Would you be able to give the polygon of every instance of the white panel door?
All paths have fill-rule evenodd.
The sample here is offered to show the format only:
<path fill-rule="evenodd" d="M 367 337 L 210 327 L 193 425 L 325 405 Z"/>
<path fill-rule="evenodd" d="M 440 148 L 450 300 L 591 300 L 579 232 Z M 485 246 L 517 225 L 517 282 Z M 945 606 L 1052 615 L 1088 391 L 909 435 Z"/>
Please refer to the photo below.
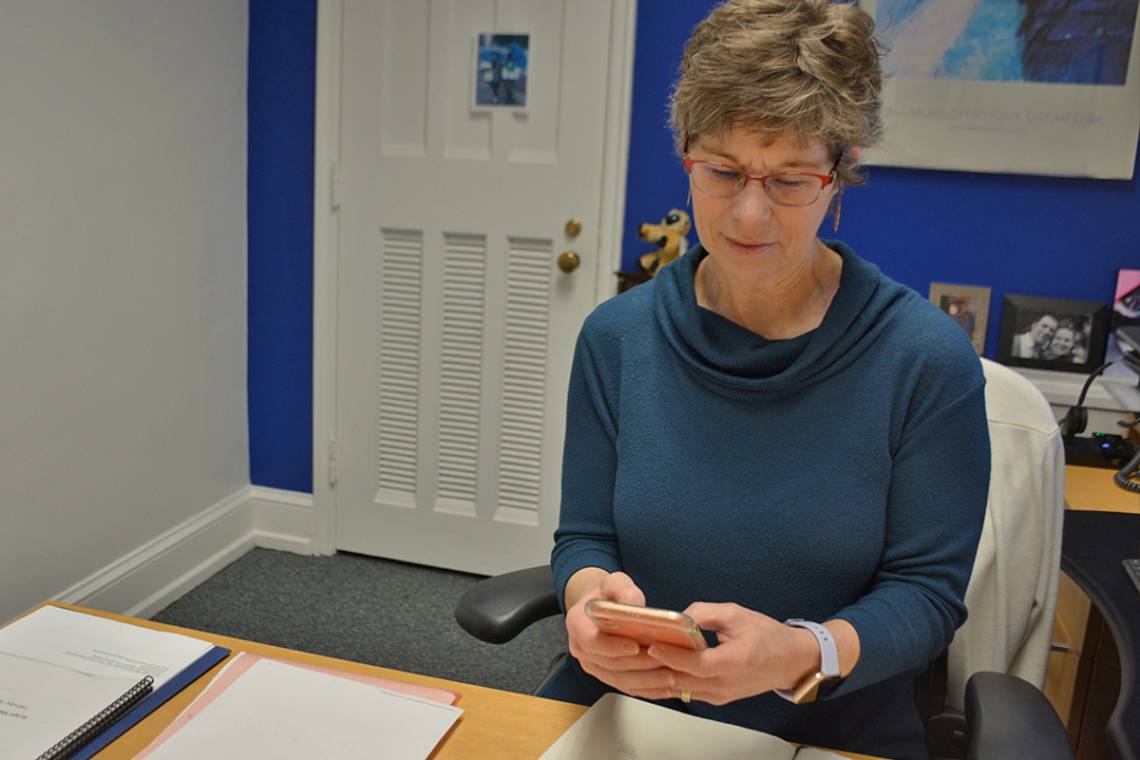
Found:
<path fill-rule="evenodd" d="M 595 297 L 611 0 L 347 0 L 343 5 L 341 50 L 340 221 L 338 302 L 336 548 L 477 573 L 495 573 L 548 561 L 558 511 L 566 386 L 575 336 Z M 494 31 L 530 34 L 527 111 L 472 111 L 475 34 Z M 570 274 L 560 271 L 556 259 L 567 249 L 577 253 L 583 264 Z M 570 218 L 581 219 L 582 233 L 570 238 L 564 227 Z"/>

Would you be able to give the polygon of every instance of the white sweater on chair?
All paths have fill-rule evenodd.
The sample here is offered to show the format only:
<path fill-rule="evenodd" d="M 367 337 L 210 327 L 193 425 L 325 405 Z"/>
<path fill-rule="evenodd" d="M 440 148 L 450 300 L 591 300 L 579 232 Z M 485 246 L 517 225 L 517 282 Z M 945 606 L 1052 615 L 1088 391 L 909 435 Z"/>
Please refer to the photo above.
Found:
<path fill-rule="evenodd" d="M 976 671 L 995 671 L 1013 674 L 1041 689 L 1044 684 L 1056 604 L 1064 506 L 1064 454 L 1060 431 L 1047 401 L 1030 382 L 1010 368 L 982 359 L 987 382 L 985 395 L 992 453 L 991 481 L 983 530 L 966 596 L 969 617 L 952 641 L 948 658 L 948 706 L 962 710 L 966 681 Z"/>

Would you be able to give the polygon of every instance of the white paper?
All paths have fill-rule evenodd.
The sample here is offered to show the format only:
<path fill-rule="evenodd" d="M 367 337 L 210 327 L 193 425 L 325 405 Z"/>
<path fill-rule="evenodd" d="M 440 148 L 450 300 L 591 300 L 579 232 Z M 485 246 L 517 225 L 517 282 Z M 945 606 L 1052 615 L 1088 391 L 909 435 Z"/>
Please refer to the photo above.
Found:
<path fill-rule="evenodd" d="M 156 630 L 51 606 L 46 606 L 0 630 L 0 652 L 92 675 L 132 679 L 135 684 L 145 675 L 153 676 L 156 691 L 171 678 L 209 651 L 213 645 L 206 641 L 182 635 Z"/>
<path fill-rule="evenodd" d="M 701 718 L 625 696 L 610 693 L 602 697 L 541 756 L 540 760 L 601 760 L 605 758 L 652 758 L 656 760 L 686 760 L 690 758 L 706 757 L 728 760 L 844 760 L 840 755 L 812 748 L 801 748 L 798 753 L 795 746 L 775 736 L 742 727 Z"/>
<path fill-rule="evenodd" d="M 155 689 L 210 649 L 210 643 L 180 635 L 162 632 L 49 606 L 0 629 L 0 758 L 35 757 L 86 722 L 133 687 L 146 674 L 155 677 Z"/>
<path fill-rule="evenodd" d="M 424 760 L 463 712 L 454 706 L 401 694 L 363 683 L 270 660 L 260 660 L 196 716 L 151 753 L 150 760 L 198 760 L 203 757 L 296 758 L 333 757 L 344 760 L 383 758 L 393 760 Z"/>

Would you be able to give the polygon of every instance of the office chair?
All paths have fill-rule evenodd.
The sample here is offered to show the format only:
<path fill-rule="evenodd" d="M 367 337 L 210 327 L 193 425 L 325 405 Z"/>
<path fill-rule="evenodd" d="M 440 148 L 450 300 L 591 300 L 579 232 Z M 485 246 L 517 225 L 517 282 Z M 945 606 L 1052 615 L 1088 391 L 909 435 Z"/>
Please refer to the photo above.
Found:
<path fill-rule="evenodd" d="M 930 758 L 967 758 L 971 760 L 1071 760 L 1073 756 L 1063 724 L 1039 689 L 1044 681 L 1056 601 L 1063 508 L 1064 459 L 1060 433 L 1047 402 L 1034 385 L 1012 370 L 982 358 L 987 384 L 985 395 L 992 452 L 990 489 L 984 525 L 966 597 L 969 617 L 946 652 L 915 682 L 915 701 L 926 728 Z M 455 619 L 467 632 L 486 643 L 506 643 L 539 619 L 561 614 L 549 565 L 521 570 L 486 579 L 468 590 L 456 605 Z M 545 676 L 550 679 L 568 653 L 559 654 Z"/>

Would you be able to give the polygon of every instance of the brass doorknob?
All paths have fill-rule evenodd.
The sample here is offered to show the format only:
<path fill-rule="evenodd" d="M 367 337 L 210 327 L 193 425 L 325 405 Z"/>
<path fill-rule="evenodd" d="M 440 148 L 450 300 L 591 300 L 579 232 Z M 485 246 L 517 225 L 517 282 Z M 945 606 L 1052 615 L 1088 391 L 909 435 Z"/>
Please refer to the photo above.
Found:
<path fill-rule="evenodd" d="M 582 228 L 582 224 L 580 220 L 576 218 L 572 218 L 565 223 L 565 233 L 568 238 L 573 238 L 580 234 Z"/>
<path fill-rule="evenodd" d="M 580 258 L 574 251 L 565 251 L 559 255 L 557 262 L 559 269 L 565 273 L 573 272 L 580 264 Z"/>

